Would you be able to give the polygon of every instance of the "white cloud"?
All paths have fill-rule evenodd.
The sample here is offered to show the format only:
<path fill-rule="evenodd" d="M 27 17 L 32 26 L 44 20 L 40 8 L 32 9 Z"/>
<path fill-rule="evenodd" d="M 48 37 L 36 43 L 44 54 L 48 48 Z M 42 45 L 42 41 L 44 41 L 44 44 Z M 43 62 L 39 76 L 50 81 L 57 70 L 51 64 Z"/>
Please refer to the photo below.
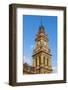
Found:
<path fill-rule="evenodd" d="M 56 73 L 57 72 L 57 68 L 58 67 L 54 66 L 53 66 L 52 70 L 53 68 L 53 73 Z"/>
<path fill-rule="evenodd" d="M 31 61 L 28 57 L 24 56 L 24 58 L 23 62 L 28 64 L 32 64 L 29 62 Z"/>
<path fill-rule="evenodd" d="M 24 63 L 28 63 L 26 62 L 30 60 L 28 58 L 24 56 Z"/>

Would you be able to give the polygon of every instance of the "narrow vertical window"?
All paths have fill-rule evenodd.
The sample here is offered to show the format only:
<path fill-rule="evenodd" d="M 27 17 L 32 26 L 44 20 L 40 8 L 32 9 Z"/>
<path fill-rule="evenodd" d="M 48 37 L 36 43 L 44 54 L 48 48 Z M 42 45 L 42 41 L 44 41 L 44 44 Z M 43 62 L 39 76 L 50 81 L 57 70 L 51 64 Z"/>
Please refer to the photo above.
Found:
<path fill-rule="evenodd" d="M 41 63 L 40 55 L 39 58 L 39 67 Z"/>
<path fill-rule="evenodd" d="M 47 57 L 47 67 L 49 63 L 48 58 Z"/>
<path fill-rule="evenodd" d="M 43 61 L 44 67 L 45 65 L 45 58 L 44 56 Z"/>

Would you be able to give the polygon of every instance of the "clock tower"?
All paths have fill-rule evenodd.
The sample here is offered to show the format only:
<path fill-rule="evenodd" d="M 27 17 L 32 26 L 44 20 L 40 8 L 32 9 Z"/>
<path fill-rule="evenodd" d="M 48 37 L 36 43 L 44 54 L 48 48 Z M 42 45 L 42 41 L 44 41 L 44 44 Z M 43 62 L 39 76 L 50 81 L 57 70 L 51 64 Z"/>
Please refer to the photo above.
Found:
<path fill-rule="evenodd" d="M 33 62 L 32 67 L 36 68 L 35 69 L 35 72 L 38 74 L 51 73 L 52 71 L 51 58 L 52 57 L 51 52 L 48 46 L 48 40 L 49 42 L 47 33 L 45 33 L 45 29 L 43 25 L 42 24 L 39 28 L 39 30 L 36 36 L 35 43 L 36 41 L 35 49 L 34 47 L 32 58 L 33 58 Z"/>

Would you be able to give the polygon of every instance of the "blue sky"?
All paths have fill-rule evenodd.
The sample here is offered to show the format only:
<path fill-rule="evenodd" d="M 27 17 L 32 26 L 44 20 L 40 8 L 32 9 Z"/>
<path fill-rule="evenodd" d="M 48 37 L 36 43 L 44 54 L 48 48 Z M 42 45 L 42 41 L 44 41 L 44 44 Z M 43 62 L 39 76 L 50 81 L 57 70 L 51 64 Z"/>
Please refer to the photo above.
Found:
<path fill-rule="evenodd" d="M 32 63 L 32 55 L 33 49 L 35 45 L 35 41 L 36 35 L 38 31 L 39 27 L 41 24 L 41 16 L 26 15 L 25 15 L 21 18 L 23 18 L 24 25 L 23 23 L 24 29 L 23 27 L 24 33 L 24 42 L 23 40 L 24 44 L 24 62 L 26 62 L 31 65 Z M 48 44 L 50 49 L 51 49 L 52 59 L 52 65 L 55 69 L 57 66 L 57 16 L 42 16 L 42 25 L 44 26 L 45 30 L 45 31 L 48 35 L 49 40 Z"/>

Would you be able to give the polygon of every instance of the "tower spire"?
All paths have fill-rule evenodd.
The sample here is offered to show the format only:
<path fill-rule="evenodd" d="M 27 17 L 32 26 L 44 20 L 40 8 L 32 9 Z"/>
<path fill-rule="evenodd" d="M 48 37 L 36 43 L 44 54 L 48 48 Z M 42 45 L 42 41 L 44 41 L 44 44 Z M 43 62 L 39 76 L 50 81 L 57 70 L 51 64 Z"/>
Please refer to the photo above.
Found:
<path fill-rule="evenodd" d="M 45 29 L 43 25 L 42 24 L 42 16 L 40 16 L 40 21 L 41 19 L 40 24 L 41 24 L 39 28 L 39 30 L 36 36 L 35 42 L 36 42 L 35 48 L 33 50 L 33 56 L 32 54 L 33 60 L 33 66 L 36 70 L 34 71 L 38 74 L 51 73 L 52 71 L 51 59 L 51 55 L 50 50 L 48 46 L 48 37 L 46 33 L 45 34 Z"/>

